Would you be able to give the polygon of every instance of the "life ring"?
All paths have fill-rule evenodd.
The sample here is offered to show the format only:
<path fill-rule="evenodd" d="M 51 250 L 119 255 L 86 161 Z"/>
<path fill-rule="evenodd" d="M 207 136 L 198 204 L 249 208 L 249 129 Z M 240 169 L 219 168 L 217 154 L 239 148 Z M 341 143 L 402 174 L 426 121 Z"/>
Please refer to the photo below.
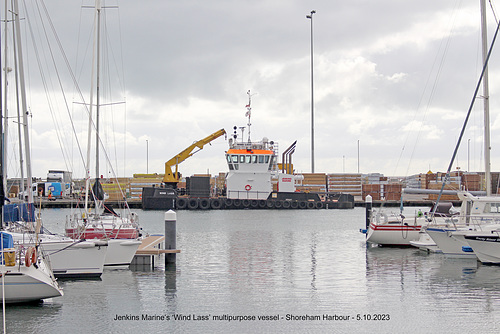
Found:
<path fill-rule="evenodd" d="M 245 190 L 247 191 L 250 191 L 252 188 L 252 186 L 248 184 L 245 186 Z"/>
<path fill-rule="evenodd" d="M 33 246 L 29 246 L 26 252 L 25 259 L 25 265 L 26 267 L 30 267 L 32 263 L 33 264 L 36 263 L 37 257 L 36 250 Z"/>

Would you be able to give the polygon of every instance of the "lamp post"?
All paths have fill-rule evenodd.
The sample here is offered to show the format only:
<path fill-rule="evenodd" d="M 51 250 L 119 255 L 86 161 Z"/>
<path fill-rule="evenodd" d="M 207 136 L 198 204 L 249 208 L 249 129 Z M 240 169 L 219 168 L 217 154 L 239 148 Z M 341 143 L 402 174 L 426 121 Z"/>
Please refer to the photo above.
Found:
<path fill-rule="evenodd" d="M 311 172 L 313 173 L 315 172 L 314 163 L 314 89 L 313 62 L 313 15 L 317 12 L 314 10 L 310 11 L 310 15 L 306 15 L 306 18 L 311 20 Z"/>
<path fill-rule="evenodd" d="M 149 145 L 148 140 L 146 140 L 147 152 L 146 151 L 147 155 L 147 174 L 149 174 Z"/>

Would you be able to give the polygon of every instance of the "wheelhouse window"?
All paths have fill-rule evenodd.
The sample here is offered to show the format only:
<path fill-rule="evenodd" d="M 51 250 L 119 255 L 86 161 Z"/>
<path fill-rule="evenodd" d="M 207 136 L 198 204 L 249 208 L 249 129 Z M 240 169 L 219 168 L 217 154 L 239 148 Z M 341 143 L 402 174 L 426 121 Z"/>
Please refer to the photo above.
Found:
<path fill-rule="evenodd" d="M 259 155 L 259 163 L 264 163 L 264 156 L 263 155 Z"/>
<path fill-rule="evenodd" d="M 251 155 L 246 155 L 246 163 L 251 163 Z"/>
<path fill-rule="evenodd" d="M 275 164 L 276 156 L 272 156 L 270 160 L 269 166 L 268 169 L 271 170 L 272 170 L 273 165 Z"/>
<path fill-rule="evenodd" d="M 258 156 L 257 155 L 253 155 L 252 157 L 252 161 L 253 163 L 257 163 L 258 159 Z"/>

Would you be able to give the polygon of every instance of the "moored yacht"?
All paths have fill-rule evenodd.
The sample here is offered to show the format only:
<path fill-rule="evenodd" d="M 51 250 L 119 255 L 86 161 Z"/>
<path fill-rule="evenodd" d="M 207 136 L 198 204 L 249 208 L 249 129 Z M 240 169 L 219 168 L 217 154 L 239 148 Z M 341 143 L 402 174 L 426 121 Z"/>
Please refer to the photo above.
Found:
<path fill-rule="evenodd" d="M 63 291 L 59 286 L 42 253 L 38 248 L 33 246 L 25 247 L 21 245 L 14 245 L 12 234 L 5 232 L 0 232 L 0 249 L 1 253 L 0 272 L 1 276 L 0 285 L 0 299 L 6 303 L 20 303 L 33 302 L 49 298 L 57 297 L 63 295 Z"/>
<path fill-rule="evenodd" d="M 464 236 L 477 234 L 481 235 L 488 231 L 496 230 L 500 228 L 500 198 L 492 196 L 475 196 L 468 192 L 460 191 L 456 193 L 462 202 L 459 215 L 453 217 L 449 224 L 444 226 L 429 225 L 426 229 L 426 231 L 445 255 L 453 256 L 472 257 L 476 256 L 470 246 L 468 241 Z"/>

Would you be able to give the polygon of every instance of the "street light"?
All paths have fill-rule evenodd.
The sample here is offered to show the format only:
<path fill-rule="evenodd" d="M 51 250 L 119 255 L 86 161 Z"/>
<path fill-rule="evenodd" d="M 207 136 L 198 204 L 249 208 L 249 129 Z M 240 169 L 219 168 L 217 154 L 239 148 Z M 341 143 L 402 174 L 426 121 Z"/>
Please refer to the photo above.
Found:
<path fill-rule="evenodd" d="M 313 60 L 313 14 L 317 13 L 313 9 L 310 13 L 310 15 L 306 15 L 306 18 L 311 20 L 311 172 L 314 173 L 314 93 Z"/>
<path fill-rule="evenodd" d="M 146 140 L 147 148 L 147 174 L 149 174 L 149 145 L 148 140 Z"/>

